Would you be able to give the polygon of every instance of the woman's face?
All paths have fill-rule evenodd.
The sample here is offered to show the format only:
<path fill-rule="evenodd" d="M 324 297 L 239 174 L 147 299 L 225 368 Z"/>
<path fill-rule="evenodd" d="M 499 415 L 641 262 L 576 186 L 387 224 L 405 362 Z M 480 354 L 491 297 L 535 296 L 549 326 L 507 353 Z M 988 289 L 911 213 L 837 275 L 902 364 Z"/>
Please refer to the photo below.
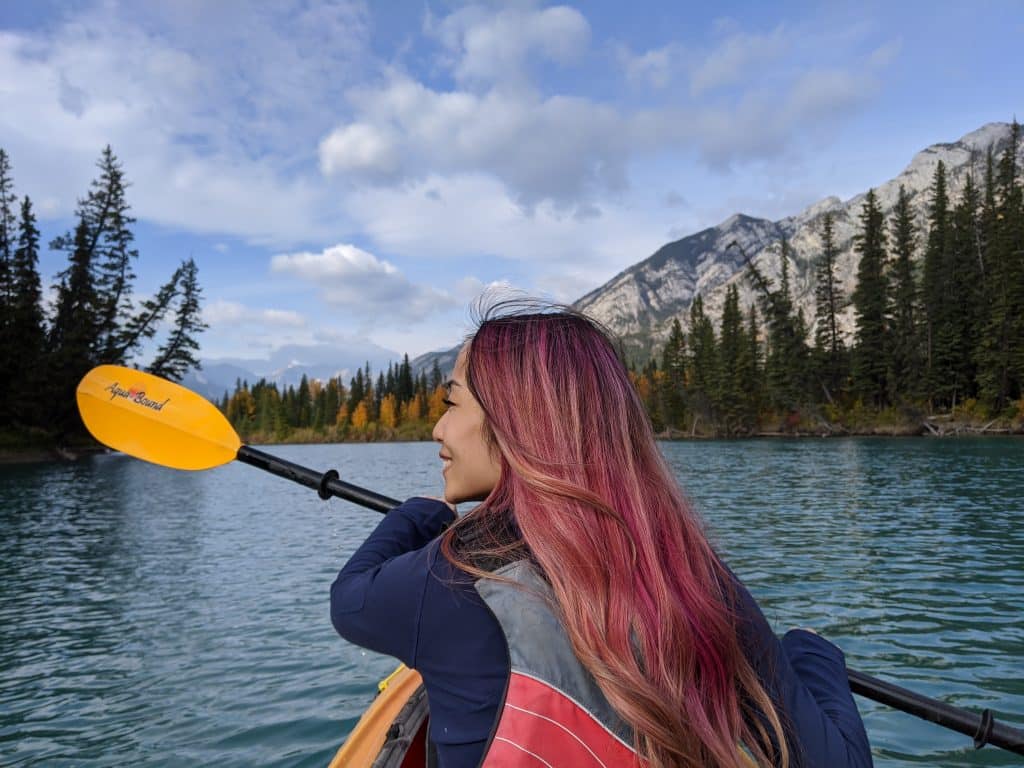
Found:
<path fill-rule="evenodd" d="M 447 382 L 448 394 L 446 402 L 448 407 L 433 429 L 433 439 L 440 443 L 440 457 L 443 463 L 442 473 L 445 481 L 444 499 L 453 504 L 484 499 L 496 485 L 500 476 L 500 465 L 497 454 L 485 441 L 484 418 L 483 411 L 466 384 L 466 369 L 467 343 L 460 352 L 451 379 Z"/>

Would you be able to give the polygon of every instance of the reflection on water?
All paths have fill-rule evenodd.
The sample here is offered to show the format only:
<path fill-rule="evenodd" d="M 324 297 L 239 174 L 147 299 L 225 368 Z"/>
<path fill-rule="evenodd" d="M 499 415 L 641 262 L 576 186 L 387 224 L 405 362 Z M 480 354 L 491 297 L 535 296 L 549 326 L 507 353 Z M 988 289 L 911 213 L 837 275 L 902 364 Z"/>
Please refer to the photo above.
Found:
<path fill-rule="evenodd" d="M 0 765 L 324 766 L 394 662 L 349 646 L 334 635 L 328 616 L 328 588 L 337 570 L 378 519 L 376 514 L 336 500 L 325 503 L 307 490 L 239 464 L 203 473 L 175 472 L 117 456 L 101 456 L 66 465 L 0 466 Z M 1024 502 L 1024 440 L 859 440 L 665 443 L 664 451 L 734 570 L 748 583 L 775 627 L 812 626 L 844 647 L 850 666 L 964 707 L 987 708 L 1024 726 Z M 339 467 L 345 479 L 397 497 L 441 491 L 435 446 L 422 444 L 279 447 L 277 454 L 316 468 Z M 859 699 L 879 766 L 1020 764 L 1010 754 L 990 748 L 975 752 L 966 738 Z"/>

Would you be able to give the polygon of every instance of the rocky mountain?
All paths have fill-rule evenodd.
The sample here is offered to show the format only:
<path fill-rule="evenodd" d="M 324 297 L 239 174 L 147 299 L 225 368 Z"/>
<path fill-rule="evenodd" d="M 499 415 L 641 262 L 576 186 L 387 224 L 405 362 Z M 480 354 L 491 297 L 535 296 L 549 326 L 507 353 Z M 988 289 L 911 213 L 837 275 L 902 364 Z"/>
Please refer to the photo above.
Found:
<path fill-rule="evenodd" d="M 425 372 L 429 377 L 435 360 L 437 361 L 443 375 L 448 376 L 454 368 L 456 359 L 462 344 L 460 341 L 460 344 L 450 349 L 425 353 L 411 360 L 410 363 L 414 376 L 418 376 L 421 372 Z"/>
<path fill-rule="evenodd" d="M 745 263 L 739 249 L 727 247 L 735 240 L 760 271 L 777 285 L 781 269 L 779 242 L 784 235 L 790 241 L 790 280 L 795 306 L 802 309 L 813 333 L 814 307 L 814 261 L 821 255 L 821 218 L 827 211 L 833 211 L 835 237 L 840 253 L 836 268 L 845 295 L 849 297 L 856 283 L 857 258 L 853 241 L 866 191 L 845 201 L 830 196 L 794 216 L 774 222 L 737 214 L 716 226 L 665 245 L 648 258 L 632 266 L 577 301 L 574 306 L 595 317 L 619 335 L 631 350 L 642 356 L 658 348 L 665 339 L 676 316 L 686 328 L 689 308 L 696 294 L 703 296 L 706 312 L 718 322 L 728 285 L 738 284 L 742 308 L 757 300 L 745 273 Z M 938 161 L 945 162 L 951 202 L 956 203 L 968 175 L 972 173 L 977 184 L 983 181 L 987 148 L 992 145 L 997 157 L 1008 145 L 1010 126 L 1005 123 L 990 123 L 952 143 L 936 144 L 919 152 L 899 175 L 874 189 L 887 220 L 896 202 L 900 184 L 907 188 L 920 230 L 919 242 L 923 242 L 929 190 Z M 853 306 L 848 306 L 841 319 L 843 331 L 851 335 L 854 327 Z M 1024 140 L 1017 157 L 1024 161 Z"/>

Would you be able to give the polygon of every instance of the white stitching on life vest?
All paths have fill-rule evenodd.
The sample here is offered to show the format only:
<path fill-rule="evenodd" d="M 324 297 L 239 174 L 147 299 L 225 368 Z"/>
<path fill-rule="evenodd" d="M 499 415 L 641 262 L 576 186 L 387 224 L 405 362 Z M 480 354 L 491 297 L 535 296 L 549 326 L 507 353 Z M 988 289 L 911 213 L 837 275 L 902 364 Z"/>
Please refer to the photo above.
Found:
<path fill-rule="evenodd" d="M 521 751 L 535 758 L 549 768 L 556 768 L 539 756 L 522 746 L 513 742 L 506 738 L 496 736 L 494 740 L 504 742 Z"/>
<path fill-rule="evenodd" d="M 591 755 L 598 764 L 603 768 L 607 768 L 606 764 L 595 754 L 585 742 L 565 725 L 553 719 L 536 712 L 506 702 L 505 707 L 513 709 L 543 719 L 561 728 L 579 742 Z"/>
<path fill-rule="evenodd" d="M 632 753 L 636 753 L 633 747 L 624 740 L 578 701 L 562 689 L 556 687 L 549 682 L 521 669 L 513 668 L 511 673 L 528 678 L 552 690 L 556 691 L 558 695 L 563 696 L 589 715 L 605 732 L 621 744 Z"/>

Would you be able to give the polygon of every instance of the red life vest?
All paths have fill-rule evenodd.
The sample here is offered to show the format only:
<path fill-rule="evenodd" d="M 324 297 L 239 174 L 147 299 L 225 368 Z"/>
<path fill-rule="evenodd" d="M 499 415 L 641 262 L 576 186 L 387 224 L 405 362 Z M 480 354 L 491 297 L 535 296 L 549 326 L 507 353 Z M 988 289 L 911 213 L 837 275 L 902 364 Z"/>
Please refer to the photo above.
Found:
<path fill-rule="evenodd" d="M 508 644 L 511 672 L 505 697 L 492 738 L 485 752 L 480 768 L 638 768 L 641 763 L 632 745 L 633 729 L 613 710 L 594 680 L 573 653 L 567 633 L 548 603 L 550 589 L 528 562 L 520 561 L 496 571 L 496 575 L 511 580 L 514 584 L 488 579 L 477 581 L 476 589 L 498 620 Z"/>

